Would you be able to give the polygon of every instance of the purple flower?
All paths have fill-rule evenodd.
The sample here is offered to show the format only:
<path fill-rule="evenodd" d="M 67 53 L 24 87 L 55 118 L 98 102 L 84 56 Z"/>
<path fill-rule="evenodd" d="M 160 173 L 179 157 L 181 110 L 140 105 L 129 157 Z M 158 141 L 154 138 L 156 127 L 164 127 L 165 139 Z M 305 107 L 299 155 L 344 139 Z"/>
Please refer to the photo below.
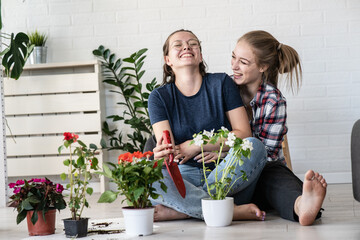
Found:
<path fill-rule="evenodd" d="M 16 183 L 16 185 L 23 185 L 24 184 L 24 180 L 17 180 Z"/>
<path fill-rule="evenodd" d="M 10 183 L 8 184 L 9 188 L 13 188 L 17 185 L 14 183 Z"/>
<path fill-rule="evenodd" d="M 64 187 L 60 184 L 56 184 L 56 190 L 58 193 L 62 193 L 64 189 Z"/>

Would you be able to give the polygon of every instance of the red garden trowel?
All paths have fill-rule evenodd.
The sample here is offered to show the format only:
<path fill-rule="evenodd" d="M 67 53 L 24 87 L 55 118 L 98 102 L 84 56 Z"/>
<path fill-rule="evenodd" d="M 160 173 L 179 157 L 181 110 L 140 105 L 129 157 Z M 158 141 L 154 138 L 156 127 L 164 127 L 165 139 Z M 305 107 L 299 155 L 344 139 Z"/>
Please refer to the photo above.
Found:
<path fill-rule="evenodd" d="M 165 161 L 166 166 L 169 173 L 178 191 L 183 198 L 185 198 L 186 193 L 186 189 L 184 184 L 182 176 L 178 167 L 177 163 L 174 162 L 174 156 L 171 152 L 171 154 L 169 154 L 169 161 Z M 168 130 L 164 130 L 163 133 L 163 140 L 165 144 L 171 144 L 171 140 L 169 131 Z"/>

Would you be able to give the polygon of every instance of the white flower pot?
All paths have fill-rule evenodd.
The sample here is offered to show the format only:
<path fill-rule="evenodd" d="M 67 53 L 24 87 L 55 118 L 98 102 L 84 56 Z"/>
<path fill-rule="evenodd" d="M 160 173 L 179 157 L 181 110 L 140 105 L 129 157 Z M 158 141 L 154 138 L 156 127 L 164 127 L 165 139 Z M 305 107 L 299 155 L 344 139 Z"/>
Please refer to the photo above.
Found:
<path fill-rule="evenodd" d="M 232 221 L 233 217 L 234 203 L 234 199 L 231 197 L 227 197 L 223 200 L 213 200 L 209 198 L 203 199 L 202 200 L 202 210 L 205 222 L 207 226 L 214 227 L 222 227 L 230 225 Z"/>
<path fill-rule="evenodd" d="M 149 235 L 153 233 L 154 207 L 151 207 L 143 209 L 136 209 L 129 207 L 123 207 L 122 209 L 124 217 L 125 226 L 126 234 L 136 236 L 144 236 Z"/>

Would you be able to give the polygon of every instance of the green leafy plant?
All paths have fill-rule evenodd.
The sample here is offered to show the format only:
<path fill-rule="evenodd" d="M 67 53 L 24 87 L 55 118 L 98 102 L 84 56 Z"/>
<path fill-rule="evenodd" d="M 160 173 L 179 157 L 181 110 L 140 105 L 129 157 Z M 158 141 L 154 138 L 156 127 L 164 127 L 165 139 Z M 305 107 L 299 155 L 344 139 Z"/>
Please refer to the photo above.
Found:
<path fill-rule="evenodd" d="M 146 90 L 143 90 L 143 84 L 140 82 L 145 72 L 142 68 L 146 57 L 145 53 L 148 49 L 142 49 L 134 53 L 129 57 L 122 59 L 116 59 L 115 54 L 101 45 L 99 48 L 94 50 L 93 53 L 100 61 L 102 65 L 104 81 L 103 82 L 117 88 L 117 90 L 111 90 L 109 91 L 120 95 L 120 100 L 117 104 L 126 107 L 125 111 L 120 115 L 113 115 L 106 117 L 114 122 L 122 121 L 126 125 L 130 126 L 132 132 L 126 134 L 127 138 L 124 138 L 122 130 L 117 135 L 118 129 L 111 129 L 106 121 L 103 124 L 103 131 L 109 138 L 110 147 L 103 140 L 101 144 L 103 148 L 107 148 L 110 150 L 116 149 L 131 152 L 142 151 L 147 139 L 152 132 L 151 124 L 149 119 L 148 106 L 148 99 L 150 92 L 159 86 L 154 78 L 151 82 L 146 84 Z M 125 67 L 122 63 L 126 63 Z"/>
<path fill-rule="evenodd" d="M 215 200 L 220 200 L 225 199 L 232 187 L 235 182 L 241 178 L 244 180 L 248 180 L 246 174 L 243 170 L 241 176 L 237 176 L 235 169 L 237 164 L 241 166 L 244 162 L 243 157 L 248 158 L 251 156 L 251 152 L 253 148 L 251 142 L 246 139 L 242 140 L 242 139 L 236 137 L 234 133 L 229 132 L 224 126 L 215 133 L 213 129 L 211 132 L 205 130 L 197 134 L 194 134 L 193 139 L 190 144 L 194 144 L 201 147 L 203 167 L 203 171 L 205 182 L 207 186 L 207 190 L 210 197 Z M 224 146 L 226 145 L 232 148 L 230 158 L 222 160 L 226 163 L 225 167 L 220 171 L 218 171 L 218 168 L 215 169 L 215 180 L 213 184 L 209 184 L 206 172 L 211 170 L 205 165 L 204 156 L 204 151 L 203 146 L 207 144 L 215 144 L 219 142 L 220 140 L 220 149 L 217 153 L 218 157 L 217 160 L 214 160 L 216 168 L 221 162 L 221 154 Z M 232 182 L 232 179 L 235 175 L 236 179 Z M 215 189 L 215 191 L 211 190 Z"/>
<path fill-rule="evenodd" d="M 36 29 L 34 32 L 28 33 L 29 40 L 29 44 L 37 46 L 45 46 L 45 44 L 47 40 L 48 39 L 47 34 L 43 33 L 39 33 Z"/>
<path fill-rule="evenodd" d="M 127 201 L 128 205 L 134 208 L 144 208 L 149 207 L 152 205 L 149 197 L 156 199 L 160 196 L 156 193 L 156 189 L 151 186 L 155 181 L 160 181 L 162 190 L 166 192 L 167 188 L 165 184 L 159 180 L 163 179 L 162 168 L 163 160 L 151 161 L 148 158 L 154 153 L 150 152 L 143 153 L 139 152 L 132 153 L 126 152 L 128 153 L 122 154 L 118 157 L 118 164 L 109 163 L 103 164 L 103 172 L 97 172 L 100 174 L 110 179 L 119 187 L 117 192 L 109 190 L 104 192 L 101 196 L 98 202 L 103 203 L 105 202 L 110 203 L 116 200 L 119 194 L 124 195 Z"/>
<path fill-rule="evenodd" d="M 59 155 L 64 147 L 69 149 L 70 153 L 69 159 L 67 159 L 62 163 L 68 167 L 68 173 L 62 173 L 60 176 L 62 180 L 69 179 L 69 184 L 66 185 L 66 188 L 69 189 L 70 193 L 68 205 L 71 212 L 71 216 L 72 220 L 80 220 L 84 207 L 89 207 L 89 204 L 86 198 L 86 194 L 92 195 L 93 189 L 88 186 L 89 182 L 92 178 L 92 174 L 89 170 L 98 170 L 98 160 L 96 157 L 97 146 L 94 144 L 90 144 L 88 148 L 82 141 L 78 140 L 78 135 L 73 133 L 65 132 L 64 135 L 64 140 L 63 144 L 58 149 Z M 77 142 L 79 146 L 75 146 L 74 150 L 72 152 L 72 145 Z M 72 156 L 76 156 L 77 158 L 75 161 Z"/>
<path fill-rule="evenodd" d="M 5 71 L 4 71 L 7 76 L 16 80 L 18 79 L 23 71 L 23 68 L 25 64 L 27 59 L 32 51 L 34 46 L 29 44 L 29 40 L 28 36 L 24 33 L 20 32 L 15 35 L 14 33 L 8 34 L 9 33 L 4 33 L 0 31 L 1 45 L 1 46 L 5 46 L 5 49 L 0 52 L 0 57 L 2 57 L 2 64 L 4 67 Z M 2 29 L 1 1 L 0 1 L 0 30 Z M 4 40 L 8 40 L 8 43 L 5 43 Z"/>
<path fill-rule="evenodd" d="M 10 197 L 11 201 L 11 205 L 15 206 L 18 212 L 16 222 L 18 224 L 26 218 L 28 211 L 34 211 L 31 218 L 31 222 L 34 224 L 38 221 L 38 216 L 37 211 L 42 211 L 43 217 L 45 220 L 45 213 L 52 209 L 56 209 L 60 211 L 66 207 L 66 203 L 63 197 L 62 192 L 64 188 L 61 184 L 55 184 L 47 178 L 33 178 L 29 180 L 18 180 L 14 183 L 9 183 L 9 188 L 14 188 L 13 192 L 14 194 Z"/>

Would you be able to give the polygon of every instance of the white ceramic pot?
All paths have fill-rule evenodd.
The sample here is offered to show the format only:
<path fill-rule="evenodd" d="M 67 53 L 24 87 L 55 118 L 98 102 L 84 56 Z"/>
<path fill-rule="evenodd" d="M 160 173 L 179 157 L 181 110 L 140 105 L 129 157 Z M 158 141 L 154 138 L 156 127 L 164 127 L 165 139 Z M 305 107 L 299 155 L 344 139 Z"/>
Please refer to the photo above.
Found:
<path fill-rule="evenodd" d="M 233 216 L 234 204 L 234 199 L 231 197 L 227 197 L 223 200 L 213 200 L 209 198 L 205 199 L 202 199 L 202 210 L 205 222 L 207 226 L 214 227 L 222 227 L 230 225 L 232 221 Z"/>
<path fill-rule="evenodd" d="M 136 209 L 129 207 L 123 207 L 122 209 L 124 217 L 125 226 L 126 234 L 136 236 L 144 236 L 149 235 L 153 233 L 154 207 L 151 207 L 143 209 Z"/>

